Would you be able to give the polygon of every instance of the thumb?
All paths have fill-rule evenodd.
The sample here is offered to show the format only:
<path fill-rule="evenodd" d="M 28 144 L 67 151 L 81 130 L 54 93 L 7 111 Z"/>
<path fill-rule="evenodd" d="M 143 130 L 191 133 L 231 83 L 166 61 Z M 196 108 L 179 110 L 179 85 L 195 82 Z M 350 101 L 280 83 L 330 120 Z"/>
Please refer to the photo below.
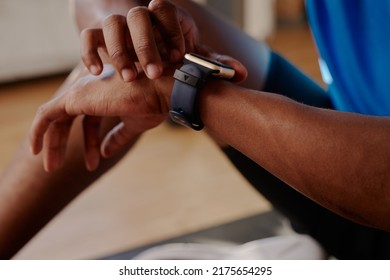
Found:
<path fill-rule="evenodd" d="M 246 80 L 248 73 L 246 67 L 239 61 L 227 55 L 222 55 L 214 52 L 210 54 L 210 58 L 228 66 L 232 67 L 235 71 L 235 75 L 234 76 L 231 80 L 236 83 L 240 83 Z"/>

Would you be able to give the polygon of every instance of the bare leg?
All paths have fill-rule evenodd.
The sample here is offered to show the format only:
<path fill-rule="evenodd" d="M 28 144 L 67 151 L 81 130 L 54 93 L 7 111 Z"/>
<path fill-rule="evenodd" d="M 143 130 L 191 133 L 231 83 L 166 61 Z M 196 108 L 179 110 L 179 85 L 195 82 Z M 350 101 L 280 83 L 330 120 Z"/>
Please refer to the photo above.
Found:
<path fill-rule="evenodd" d="M 30 152 L 27 141 L 23 143 L 13 159 L 0 178 L 0 259 L 10 258 L 59 212 L 71 201 L 86 188 L 115 164 L 127 151 L 123 151 L 122 154 L 108 160 L 102 160 L 99 168 L 94 173 L 86 170 L 83 155 L 83 139 L 81 127 L 81 118 L 77 118 L 71 133 L 66 162 L 64 168 L 52 173 L 46 173 L 43 168 L 42 156 L 33 156 Z M 77 68 L 70 76 L 58 92 L 65 90 L 80 76 L 80 68 Z M 113 119 L 107 119 L 104 126 L 106 130 L 117 122 Z"/>

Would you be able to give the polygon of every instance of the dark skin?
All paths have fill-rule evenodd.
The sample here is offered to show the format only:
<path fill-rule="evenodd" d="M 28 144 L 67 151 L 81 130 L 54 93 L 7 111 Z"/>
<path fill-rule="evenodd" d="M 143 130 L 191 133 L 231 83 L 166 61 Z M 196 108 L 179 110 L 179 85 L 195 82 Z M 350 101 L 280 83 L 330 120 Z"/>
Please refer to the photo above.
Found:
<path fill-rule="evenodd" d="M 63 168 L 51 173 L 46 172 L 42 164 L 44 156 L 32 156 L 27 138 L 20 147 L 14 158 L 0 176 L 0 259 L 9 259 L 14 255 L 42 228 L 59 212 L 84 190 L 120 160 L 137 140 L 140 134 L 135 133 L 132 140 L 127 141 L 126 147 L 114 156 L 107 159 L 101 157 L 99 153 L 92 155 L 99 158 L 99 166 L 88 166 L 87 154 L 83 156 L 86 147 L 101 143 L 92 138 L 90 144 L 84 144 L 83 135 L 84 130 L 90 131 L 90 124 L 96 123 L 96 119 L 91 118 L 87 121 L 82 117 L 75 117 L 73 123 L 73 127 L 69 134 L 69 140 L 67 144 L 68 153 L 64 160 Z M 53 96 L 58 96 L 69 90 L 80 78 L 88 74 L 84 66 L 80 64 L 72 73 Z M 104 118 L 99 127 L 101 136 L 105 134 L 118 124 L 118 118 Z M 92 26 L 100 21 L 93 17 L 88 19 L 83 17 L 85 22 L 89 21 Z M 127 10 L 139 4 L 129 0 L 126 7 L 121 7 Z M 116 9 L 116 5 L 107 5 L 105 13 L 110 13 Z M 86 16 L 92 7 L 85 7 Z M 20 176 L 14 174 L 25 174 Z"/>
<path fill-rule="evenodd" d="M 387 171 L 390 167 L 390 151 L 387 144 L 390 136 L 390 117 L 375 117 L 315 108 L 295 102 L 285 97 L 250 89 L 224 81 L 210 81 L 200 95 L 200 112 L 206 127 L 214 136 L 240 151 L 300 192 L 327 208 L 343 216 L 360 223 L 390 230 L 389 207 L 389 198 L 390 176 Z M 55 100 L 45 105 L 44 110 L 37 114 L 32 130 L 30 141 L 34 153 L 49 149 L 41 141 L 42 137 L 53 137 L 52 133 L 46 129 L 52 121 L 64 120 L 75 115 L 86 114 L 95 114 L 101 116 L 109 116 L 113 114 L 121 117 L 143 115 L 160 117 L 167 114 L 173 81 L 169 70 L 167 76 L 165 72 L 158 79 L 147 74 L 148 80 L 143 76 L 129 83 L 133 90 L 126 95 L 126 89 L 119 96 L 123 102 L 112 103 L 109 91 L 96 95 L 85 95 L 85 101 L 78 98 L 79 93 L 71 93 L 64 98 Z M 229 57 L 221 57 L 203 46 L 194 34 L 197 27 L 185 28 L 197 21 L 167 1 L 157 0 L 149 3 L 150 13 L 142 12 L 133 19 L 133 15 L 148 8 L 134 8 L 127 13 L 127 24 L 130 36 L 133 40 L 133 48 L 127 49 L 133 54 L 128 56 L 130 63 L 139 63 L 145 71 L 150 63 L 159 65 L 162 55 L 155 46 L 159 44 L 159 36 L 155 36 L 151 20 L 156 11 L 162 14 L 181 14 L 175 18 L 170 16 L 171 22 L 162 22 L 171 27 L 177 24 L 183 31 L 193 30 L 189 33 L 183 32 L 183 40 L 192 42 L 196 50 L 205 50 L 206 54 L 234 67 L 241 78 L 246 76 L 245 70 L 238 62 Z M 53 160 L 47 162 L 48 167 L 52 162 L 58 167 L 57 149 L 62 152 L 64 145 L 49 145 Z M 125 40 L 110 36 L 105 36 L 105 44 L 120 46 Z M 139 50 L 135 44 L 142 36 L 153 36 L 141 41 L 151 43 L 151 48 L 147 50 L 144 44 Z M 61 139 L 66 139 L 66 133 L 55 135 Z M 65 121 L 63 123 L 65 132 L 70 125 Z M 151 97 L 155 102 L 155 106 L 151 106 L 149 101 Z M 172 46 L 175 42 L 165 43 L 167 47 Z M 130 60 L 135 56 L 139 57 L 137 61 Z M 68 106 L 75 100 L 79 101 L 72 106 Z M 87 52 L 93 57 L 97 52 Z M 120 91 L 120 87 L 115 90 L 115 96 Z M 123 130 L 132 129 L 124 125 Z M 140 82 L 145 83 L 137 90 Z M 89 49 L 88 41 L 83 41 Z M 92 60 L 84 57 L 84 62 Z M 104 84 L 99 86 L 104 92 Z M 142 87 L 151 89 L 145 92 Z M 116 44 L 110 40 L 117 40 Z M 121 66 L 114 63 L 114 67 Z"/>
<path fill-rule="evenodd" d="M 86 168 L 84 156 L 83 129 L 83 117 L 76 117 L 69 135 L 68 148 L 69 153 L 64 160 L 63 168 L 51 173 L 45 171 L 42 164 L 43 156 L 32 156 L 27 139 L 21 146 L 8 166 L 3 172 L 0 177 L 0 259 L 6 259 L 10 258 L 59 212 L 86 188 L 119 161 L 126 152 L 126 148 L 115 156 L 108 159 L 101 159 L 99 167 L 95 167 L 93 173 Z M 57 92 L 56 97 L 71 87 L 80 75 L 85 75 L 86 71 L 81 72 L 76 68 L 61 88 Z M 106 118 L 101 125 L 101 133 L 106 133 L 117 123 L 117 119 Z M 138 137 L 136 135 L 132 141 L 127 142 L 127 148 L 131 147 Z"/>
<path fill-rule="evenodd" d="M 106 149 L 100 153 L 99 148 L 105 135 L 120 124 L 121 118 L 104 118 L 88 116 L 74 116 L 67 121 L 72 124 L 72 129 L 67 132 L 67 153 L 60 155 L 62 168 L 50 173 L 44 170 L 51 170 L 45 162 L 51 157 L 50 153 L 45 152 L 38 156 L 32 156 L 27 138 L 23 143 L 8 166 L 3 172 L 0 177 L 0 259 L 9 259 L 15 254 L 42 228 L 58 213 L 91 184 L 120 160 L 138 139 L 143 129 L 149 129 L 165 119 L 167 114 L 162 114 L 159 118 L 142 122 L 146 126 L 128 130 L 124 135 L 120 133 L 113 137 L 117 142 L 117 148 Z M 114 1 L 88 0 L 90 1 L 70 1 L 71 9 L 81 33 L 86 28 L 98 28 L 102 27 L 106 18 L 113 14 L 120 13 L 126 15 L 131 8 L 141 5 L 143 1 L 126 0 Z M 75 87 L 87 73 L 81 64 L 73 72 L 55 94 L 53 98 L 57 98 L 67 92 L 74 91 Z M 119 77 L 112 80 L 113 86 L 121 85 L 126 89 L 130 86 L 119 81 Z M 84 135 L 95 135 L 99 134 L 99 138 L 91 137 L 84 142 Z M 104 57 L 103 62 L 109 62 L 110 58 Z M 131 117 L 126 119 L 126 123 L 130 123 Z M 15 176 L 15 174 L 24 174 L 24 176 Z M 139 123 L 133 120 L 133 124 Z"/>
<path fill-rule="evenodd" d="M 390 134 L 390 119 L 386 117 L 373 117 L 314 108 L 297 103 L 284 97 L 258 91 L 264 82 L 268 59 L 267 48 L 190 1 L 171 1 L 190 11 L 191 17 L 184 13 L 171 24 L 188 25 L 196 23 L 199 37 L 193 37 L 193 45 L 183 36 L 185 52 L 191 48 L 234 67 L 237 73 L 237 82 L 247 78 L 240 86 L 224 81 L 209 82 L 200 95 L 200 114 L 209 132 L 223 142 L 236 148 L 296 189 L 322 205 L 341 215 L 357 222 L 390 231 L 389 208 L 389 179 L 390 152 L 387 145 Z M 0 245 L 4 258 L 12 256 L 41 227 L 89 184 L 120 158 L 138 138 L 142 131 L 153 127 L 166 118 L 173 81 L 171 77 L 173 68 L 177 67 L 174 55 L 164 60 L 153 44 L 148 48 L 146 43 L 141 49 L 132 48 L 124 67 L 115 60 L 114 51 L 98 57 L 104 61 L 111 62 L 118 74 L 105 80 L 88 78 L 88 83 L 77 83 L 65 88 L 65 93 L 57 96 L 39 110 L 34 121 L 30 136 L 31 148 L 35 154 L 44 151 L 44 167 L 53 173 L 45 173 L 42 167 L 42 158 L 28 156 L 25 145 L 17 157 L 19 162 L 24 161 L 23 166 L 13 164 L 0 181 L 0 189 L 2 201 L 0 211 L 0 240 L 7 240 Z M 132 1 L 113 1 L 94 1 L 94 10 L 88 4 L 89 0 L 78 0 L 77 16 L 80 29 L 91 28 L 101 28 L 104 35 L 104 22 L 111 18 L 127 25 Z M 137 20 L 141 22 L 148 42 L 159 42 L 159 35 L 147 24 L 151 19 L 145 19 L 152 11 L 147 14 L 143 8 L 135 8 L 141 11 Z M 71 172 L 79 172 L 81 178 L 85 178 L 69 192 L 61 183 L 60 178 Z M 83 52 L 83 60 L 93 75 L 100 72 L 96 51 Z M 81 128 L 73 121 L 81 115 L 88 115 L 93 121 L 84 123 L 84 132 L 89 140 L 84 146 L 80 139 Z M 117 130 L 111 125 L 102 131 L 103 125 L 99 117 L 118 117 L 120 126 Z M 81 167 L 84 163 L 82 157 L 72 159 L 73 151 L 86 150 L 86 166 L 92 173 Z M 24 172 L 38 179 L 19 182 L 13 172 Z M 122 73 L 122 69 L 133 69 L 133 64 L 138 71 L 128 79 Z M 112 39 L 127 43 L 127 39 L 107 36 L 103 45 L 113 44 Z M 91 49 L 103 46 L 101 41 L 94 45 L 84 39 L 83 48 Z M 158 74 L 144 73 L 150 63 L 157 65 Z M 172 5 L 163 1 L 152 1 L 161 8 L 172 9 Z M 25 232 L 21 225 L 28 220 L 34 225 Z M 164 43 L 164 51 L 171 50 L 174 42 Z M 35 196 L 31 196 L 31 185 L 38 190 Z M 234 46 L 238 39 L 242 41 L 240 50 Z M 99 130 L 92 129 L 88 123 L 98 124 Z M 48 205 L 49 209 L 43 211 L 39 205 Z M 97 131 L 103 137 L 96 141 Z M 81 9 L 87 6 L 92 13 Z M 61 191 L 68 193 L 59 198 Z M 58 180 L 57 184 L 53 187 L 53 180 Z M 218 53 L 230 55 L 221 57 Z M 216 41 L 216 31 L 220 35 Z M 65 145 L 67 149 L 66 157 L 64 151 Z"/>

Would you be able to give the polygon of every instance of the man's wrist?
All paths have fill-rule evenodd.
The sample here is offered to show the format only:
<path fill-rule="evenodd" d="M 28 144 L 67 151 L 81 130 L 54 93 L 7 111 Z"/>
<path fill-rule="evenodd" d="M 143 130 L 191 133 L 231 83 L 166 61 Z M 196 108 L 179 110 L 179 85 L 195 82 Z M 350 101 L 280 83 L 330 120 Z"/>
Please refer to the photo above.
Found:
<path fill-rule="evenodd" d="M 199 110 L 199 114 L 201 118 L 204 123 L 205 127 L 208 127 L 210 123 L 209 122 L 210 116 L 214 116 L 218 115 L 218 113 L 220 105 L 227 96 L 231 88 L 236 86 L 231 82 L 226 80 L 220 79 L 212 79 L 207 81 L 205 85 L 201 90 L 198 97 Z"/>
<path fill-rule="evenodd" d="M 204 125 L 199 113 L 199 94 L 205 83 L 209 80 L 215 78 L 230 79 L 235 76 L 235 71 L 232 67 L 222 64 L 219 62 L 199 55 L 194 53 L 187 53 L 185 57 L 183 66 L 176 70 L 174 76 L 175 80 L 171 96 L 171 106 L 170 115 L 173 121 L 198 131 L 203 129 Z"/>

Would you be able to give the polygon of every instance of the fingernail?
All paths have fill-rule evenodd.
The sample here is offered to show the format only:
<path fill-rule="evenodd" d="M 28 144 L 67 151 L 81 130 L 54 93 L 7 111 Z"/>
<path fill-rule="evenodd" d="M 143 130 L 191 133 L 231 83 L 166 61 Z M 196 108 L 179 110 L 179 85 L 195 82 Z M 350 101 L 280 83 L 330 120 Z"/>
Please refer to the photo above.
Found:
<path fill-rule="evenodd" d="M 146 67 L 146 72 L 147 76 L 151 79 L 154 79 L 159 77 L 161 72 L 160 68 L 155 64 L 148 64 Z"/>
<path fill-rule="evenodd" d="M 95 65 L 91 65 L 90 68 L 90 72 L 95 75 L 97 75 L 101 72 L 100 71 L 99 67 Z"/>
<path fill-rule="evenodd" d="M 126 82 L 129 82 L 134 80 L 136 75 L 135 76 L 135 72 L 129 69 L 123 69 L 121 72 L 122 79 Z"/>

